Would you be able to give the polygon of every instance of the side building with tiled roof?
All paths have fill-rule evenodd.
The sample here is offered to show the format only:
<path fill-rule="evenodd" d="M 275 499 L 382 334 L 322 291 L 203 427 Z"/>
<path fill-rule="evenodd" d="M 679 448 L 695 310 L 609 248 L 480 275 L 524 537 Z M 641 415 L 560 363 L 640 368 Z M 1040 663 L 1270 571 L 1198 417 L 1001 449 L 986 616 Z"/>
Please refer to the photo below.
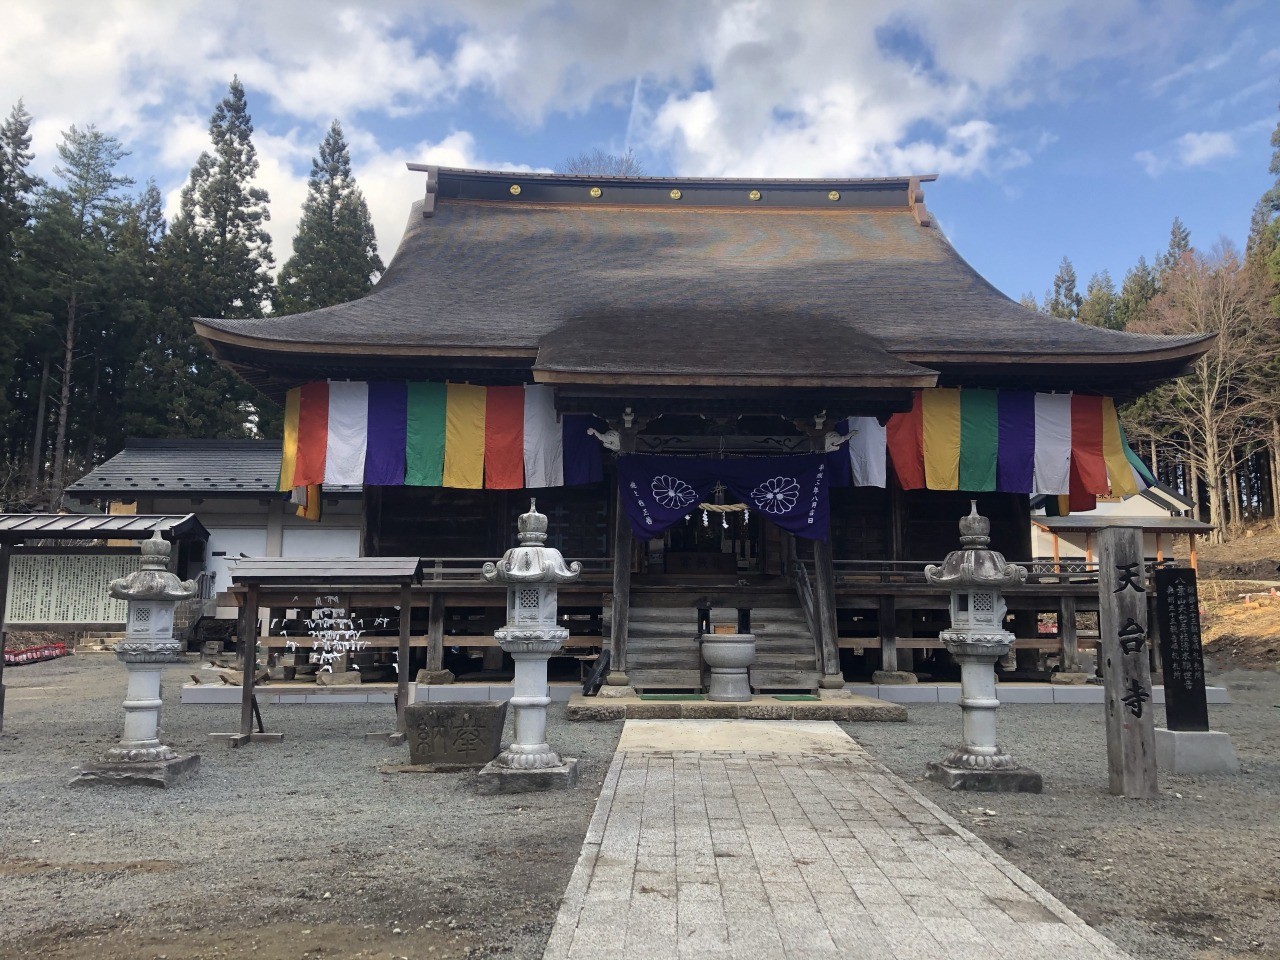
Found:
<path fill-rule="evenodd" d="M 214 593 L 224 593 L 229 584 L 228 559 L 240 556 L 285 556 L 352 557 L 361 555 L 362 491 L 359 486 L 327 488 L 319 523 L 300 519 L 277 491 L 281 451 L 277 441 L 205 439 L 133 439 L 128 439 L 123 450 L 67 487 L 67 496 L 85 506 L 144 514 L 196 514 L 209 533 L 203 557 L 193 558 L 190 576 L 203 571 L 212 575 Z M 224 616 L 233 614 L 225 598 L 219 606 Z"/>

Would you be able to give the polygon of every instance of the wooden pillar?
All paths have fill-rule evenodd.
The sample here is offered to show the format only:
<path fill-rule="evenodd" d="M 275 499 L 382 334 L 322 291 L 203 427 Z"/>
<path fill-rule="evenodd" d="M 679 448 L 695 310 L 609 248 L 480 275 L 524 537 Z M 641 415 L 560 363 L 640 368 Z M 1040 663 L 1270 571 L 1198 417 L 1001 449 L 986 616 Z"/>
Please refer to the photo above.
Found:
<path fill-rule="evenodd" d="M 610 665 L 606 681 L 609 686 L 622 687 L 629 686 L 630 682 L 627 672 L 627 649 L 631 584 L 631 565 L 633 550 L 633 536 L 629 518 L 623 505 L 622 496 L 615 475 L 614 494 L 614 523 L 612 551 L 612 596 L 610 634 Z M 619 438 L 619 454 L 624 455 L 634 452 L 636 434 L 641 424 L 634 421 L 629 423 L 625 422 Z"/>
<path fill-rule="evenodd" d="M 1196 533 L 1189 533 L 1189 555 L 1191 568 L 1198 573 L 1197 555 L 1196 548 Z"/>
<path fill-rule="evenodd" d="M 631 560 L 633 549 L 633 536 L 629 519 L 622 504 L 620 491 L 615 489 L 615 509 L 612 560 L 612 598 L 610 636 L 610 667 L 606 682 L 611 686 L 627 686 L 630 682 L 626 672 L 627 666 L 627 633 L 629 626 L 629 606 L 631 583 Z"/>
<path fill-rule="evenodd" d="M 401 585 L 400 598 L 399 643 L 397 658 L 397 698 L 396 702 L 397 728 L 401 733 L 408 733 L 405 718 L 405 712 L 407 705 L 409 677 L 411 670 L 411 657 L 410 642 L 412 611 L 412 590 L 409 582 Z"/>
<path fill-rule="evenodd" d="M 1100 654 L 1104 664 L 1105 708 L 1110 793 L 1133 798 L 1152 798 L 1158 795 L 1151 676 L 1148 655 L 1148 608 L 1142 534 L 1137 528 L 1111 527 L 1099 532 L 1099 598 Z"/>
<path fill-rule="evenodd" d="M 1085 534 L 1085 563 L 1090 565 L 1093 561 L 1093 547 L 1092 536 L 1090 532 L 1086 531 Z"/>
<path fill-rule="evenodd" d="M 1156 562 L 1159 563 L 1163 562 L 1164 558 L 1162 536 L 1158 530 L 1155 534 L 1155 544 Z"/>
<path fill-rule="evenodd" d="M 0 548 L 0 732 L 3 732 L 3 725 L 5 701 L 5 687 L 3 682 L 4 664 L 4 651 L 7 638 L 7 625 L 5 621 L 9 578 L 10 560 L 12 548 L 11 544 L 2 544 Z"/>
<path fill-rule="evenodd" d="M 1063 673 L 1080 673 L 1080 667 L 1076 621 L 1076 597 L 1063 595 L 1059 598 L 1058 631 L 1062 647 L 1062 665 L 1061 669 Z"/>
<path fill-rule="evenodd" d="M 256 671 L 256 645 L 258 637 L 258 607 L 259 589 L 257 584 L 251 582 L 246 588 L 240 613 L 239 632 L 242 649 L 242 697 L 239 735 L 250 738 L 253 733 L 253 714 L 252 709 Z"/>
<path fill-rule="evenodd" d="M 439 671 L 443 669 L 443 638 L 445 614 L 445 597 L 443 593 L 433 592 L 430 598 L 428 634 L 427 663 L 426 670 L 431 671 Z"/>
<path fill-rule="evenodd" d="M 819 628 L 822 657 L 820 686 L 827 689 L 843 689 L 844 683 L 838 649 L 834 570 L 831 544 L 827 541 L 815 540 L 814 547 L 816 621 Z"/>
<path fill-rule="evenodd" d="M 881 647 L 881 671 L 888 672 L 897 672 L 898 664 L 896 640 L 896 623 L 897 619 L 895 599 L 894 595 L 881 595 L 879 599 L 879 606 L 878 629 Z"/>
<path fill-rule="evenodd" d="M 1054 573 L 1061 574 L 1060 553 L 1060 537 L 1055 531 L 1052 535 L 1053 553 Z"/>

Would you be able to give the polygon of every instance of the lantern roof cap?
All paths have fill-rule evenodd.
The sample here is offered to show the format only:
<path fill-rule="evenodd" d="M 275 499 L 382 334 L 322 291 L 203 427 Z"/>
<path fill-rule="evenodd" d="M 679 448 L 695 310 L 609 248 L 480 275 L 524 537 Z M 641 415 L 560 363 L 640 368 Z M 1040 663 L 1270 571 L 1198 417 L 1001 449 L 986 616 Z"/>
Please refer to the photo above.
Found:
<path fill-rule="evenodd" d="M 518 518 L 519 545 L 506 551 L 502 559 L 496 563 L 485 563 L 482 569 L 483 578 L 489 582 L 512 583 L 564 583 L 576 580 L 581 572 L 581 564 L 576 561 L 567 565 L 559 550 L 544 545 L 547 537 L 548 518 L 536 510 L 536 499 L 531 499 L 530 510 Z"/>
<path fill-rule="evenodd" d="M 112 597 L 128 601 L 176 601 L 192 598 L 197 591 L 194 581 L 182 581 L 167 569 L 172 545 L 161 536 L 160 524 L 156 524 L 151 537 L 141 544 L 142 563 L 140 568 L 124 577 L 113 580 L 109 585 L 109 591 Z"/>
<path fill-rule="evenodd" d="M 1027 576 L 1026 568 L 1006 561 L 1002 554 L 989 548 L 990 521 L 978 513 L 976 500 L 972 500 L 970 513 L 959 521 L 961 549 L 950 553 L 941 565 L 928 565 L 924 572 L 927 583 L 954 590 L 1003 588 L 1025 583 Z"/>

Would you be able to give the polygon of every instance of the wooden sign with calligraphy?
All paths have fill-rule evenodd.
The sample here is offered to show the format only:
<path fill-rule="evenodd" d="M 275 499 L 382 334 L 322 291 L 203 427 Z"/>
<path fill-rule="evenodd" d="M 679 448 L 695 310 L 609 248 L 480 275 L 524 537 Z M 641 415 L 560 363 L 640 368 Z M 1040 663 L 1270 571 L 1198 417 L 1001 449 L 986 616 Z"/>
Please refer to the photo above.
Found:
<path fill-rule="evenodd" d="M 1138 528 L 1112 527 L 1099 532 L 1099 605 L 1100 651 L 1104 675 L 1107 742 L 1110 792 L 1133 798 L 1148 798 L 1158 796 L 1151 676 L 1149 662 L 1147 612 L 1147 587 L 1145 580 L 1142 533 Z"/>
<path fill-rule="evenodd" d="M 1161 656 L 1164 671 L 1166 702 L 1166 724 L 1168 729 L 1184 731 L 1209 731 L 1209 727 L 1197 589 L 1196 573 L 1193 569 L 1175 568 L 1160 568 L 1155 571 L 1154 581 Z"/>

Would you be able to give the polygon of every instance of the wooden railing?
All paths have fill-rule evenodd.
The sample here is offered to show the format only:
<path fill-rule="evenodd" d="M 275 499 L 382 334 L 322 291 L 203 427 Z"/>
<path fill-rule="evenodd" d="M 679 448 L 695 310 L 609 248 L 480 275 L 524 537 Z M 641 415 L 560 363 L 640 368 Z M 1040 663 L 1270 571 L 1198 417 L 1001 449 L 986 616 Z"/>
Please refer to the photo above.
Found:
<path fill-rule="evenodd" d="M 806 624 L 814 643 L 816 663 L 822 664 L 823 660 L 817 607 L 810 574 L 804 562 L 794 555 L 790 559 L 790 569 L 791 577 L 797 593 Z"/>
<path fill-rule="evenodd" d="M 850 586 L 869 583 L 926 585 L 924 573 L 925 566 L 942 564 L 942 560 L 924 561 L 872 561 L 834 560 L 833 564 L 837 586 Z M 1098 583 L 1099 563 L 1073 560 L 1055 562 L 1051 560 L 1016 561 L 1029 569 L 1028 585 L 1070 584 L 1075 585 Z M 1148 560 L 1144 565 L 1148 579 L 1157 565 L 1156 561 Z"/>
<path fill-rule="evenodd" d="M 424 582 L 453 582 L 470 585 L 485 584 L 481 573 L 484 563 L 494 562 L 496 558 L 442 558 L 422 557 Z M 610 574 L 612 569 L 612 560 L 608 558 L 566 558 L 566 562 L 572 562 L 576 559 L 581 565 L 583 574 L 589 576 L 605 576 Z"/>

